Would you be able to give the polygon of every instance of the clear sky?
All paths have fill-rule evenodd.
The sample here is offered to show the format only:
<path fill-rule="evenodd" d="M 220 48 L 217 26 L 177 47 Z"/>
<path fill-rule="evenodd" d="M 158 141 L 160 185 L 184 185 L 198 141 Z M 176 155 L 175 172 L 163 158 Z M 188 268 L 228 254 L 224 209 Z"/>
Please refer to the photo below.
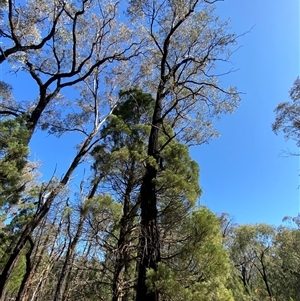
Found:
<path fill-rule="evenodd" d="M 232 215 L 238 223 L 250 223 L 265 222 L 278 225 L 285 215 L 296 216 L 299 211 L 299 157 L 281 157 L 282 151 L 288 149 L 297 151 L 293 142 L 285 142 L 282 136 L 276 136 L 271 129 L 271 125 L 275 118 L 274 109 L 278 103 L 288 100 L 288 92 L 299 73 L 299 0 L 226 0 L 217 4 L 218 12 L 222 18 L 230 18 L 232 22 L 232 31 L 241 34 L 251 29 L 249 33 L 239 39 L 240 48 L 231 59 L 238 71 L 223 78 L 224 85 L 234 85 L 243 92 L 241 104 L 234 114 L 223 117 L 216 125 L 221 135 L 220 139 L 213 140 L 207 145 L 191 148 L 192 157 L 200 164 L 200 182 L 203 192 L 199 203 L 207 206 L 216 213 L 226 212 Z M 49 177 L 55 171 L 55 164 L 58 175 L 69 165 L 75 151 L 73 147 L 74 143 L 73 136 L 65 136 L 58 141 L 44 133 L 38 133 L 31 143 L 32 151 L 31 155 L 43 163 L 42 171 Z M 18 74 L 14 80 L 25 83 L 22 90 L 15 90 L 16 98 L 29 99 L 37 96 L 37 89 L 35 85 L 24 81 L 22 74 Z M 12 81 L 6 77 L 8 68 L 4 63 L 2 67 L 2 76 L 4 80 Z"/>
<path fill-rule="evenodd" d="M 233 32 L 242 33 L 252 28 L 251 32 L 241 38 L 239 43 L 242 47 L 236 53 L 232 59 L 234 65 L 239 71 L 224 78 L 224 82 L 237 86 L 239 90 L 245 93 L 242 97 L 241 105 L 234 114 L 222 118 L 217 124 L 221 137 L 205 145 L 193 148 L 192 152 L 193 158 L 200 164 L 200 181 L 203 191 L 200 203 L 207 206 L 215 212 L 227 212 L 235 217 L 237 223 L 248 223 L 265 222 L 278 225 L 285 215 L 296 216 L 299 211 L 299 157 L 282 157 L 281 152 L 287 149 L 297 151 L 295 143 L 291 142 L 285 142 L 282 136 L 276 136 L 271 129 L 271 125 L 275 118 L 274 109 L 280 102 L 289 100 L 288 92 L 299 73 L 299 0 L 227 0 L 218 4 L 218 9 L 222 17 L 230 16 Z"/>

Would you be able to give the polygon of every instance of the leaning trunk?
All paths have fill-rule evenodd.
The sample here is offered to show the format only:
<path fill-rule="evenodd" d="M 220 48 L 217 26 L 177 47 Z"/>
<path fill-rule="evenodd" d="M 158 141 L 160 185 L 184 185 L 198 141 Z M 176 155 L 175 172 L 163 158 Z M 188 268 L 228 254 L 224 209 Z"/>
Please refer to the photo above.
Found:
<path fill-rule="evenodd" d="M 18 260 L 19 259 L 29 237 L 40 223 L 43 218 L 45 217 L 49 210 L 53 201 L 58 194 L 64 186 L 68 183 L 71 176 L 80 163 L 81 159 L 85 156 L 89 149 L 90 144 L 96 134 L 98 129 L 95 129 L 86 139 L 83 144 L 64 176 L 60 182 L 60 186 L 56 190 L 52 190 L 48 198 L 40 210 L 26 226 L 22 232 L 19 239 L 8 260 L 1 274 L 0 279 L 0 301 L 4 301 L 5 290 L 8 283 L 9 278 Z"/>
<path fill-rule="evenodd" d="M 49 201 L 46 206 L 46 203 L 43 208 L 33 219 L 30 223 L 28 223 L 24 230 L 21 234 L 19 239 L 3 269 L 0 279 L 0 301 L 4 301 L 5 290 L 8 283 L 9 278 L 23 251 L 30 236 L 33 232 L 34 230 L 48 212 L 51 202 Z"/>

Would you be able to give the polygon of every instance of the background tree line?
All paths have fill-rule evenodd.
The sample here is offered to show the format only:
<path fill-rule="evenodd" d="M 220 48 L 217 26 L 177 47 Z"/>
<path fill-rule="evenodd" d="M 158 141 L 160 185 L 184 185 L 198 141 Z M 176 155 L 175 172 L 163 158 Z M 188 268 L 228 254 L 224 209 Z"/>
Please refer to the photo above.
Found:
<path fill-rule="evenodd" d="M 233 300 L 288 300 L 298 300 L 293 288 L 299 275 L 292 258 L 275 268 L 289 251 L 283 251 L 290 245 L 297 244 L 298 229 L 283 227 L 278 230 L 266 225 L 238 226 L 231 224 L 226 216 L 217 217 L 205 207 L 197 208 L 196 203 L 201 194 L 199 183 L 199 166 L 189 156 L 189 146 L 205 143 L 218 135 L 212 122 L 224 114 L 233 112 L 239 103 L 239 94 L 234 87 L 223 87 L 219 79 L 235 48 L 238 36 L 229 32 L 227 21 L 222 21 L 215 14 L 215 1 L 204 0 L 182 1 L 105 1 L 81 0 L 25 1 L 20 4 L 9 0 L 0 2 L 1 37 L 0 62 L 13 72 L 25 75 L 28 81 L 33 82 L 38 92 L 35 100 L 15 99 L 13 89 L 20 89 L 17 83 L 1 82 L 0 127 L 0 162 L 1 254 L 0 300 Z M 39 164 L 30 158 L 30 141 L 41 130 L 61 139 L 72 135 L 76 152 L 62 174 L 54 173 L 50 179 L 39 180 Z M 284 292 L 278 283 L 289 275 L 289 289 Z M 80 174 L 81 179 L 73 180 L 74 172 Z"/>

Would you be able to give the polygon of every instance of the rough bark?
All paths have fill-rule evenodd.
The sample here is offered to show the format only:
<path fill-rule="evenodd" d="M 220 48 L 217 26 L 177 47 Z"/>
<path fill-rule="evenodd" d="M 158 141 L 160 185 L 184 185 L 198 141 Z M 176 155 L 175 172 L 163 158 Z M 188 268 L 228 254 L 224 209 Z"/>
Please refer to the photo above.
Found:
<path fill-rule="evenodd" d="M 24 299 L 25 299 L 26 292 L 25 289 L 26 285 L 30 279 L 32 275 L 32 266 L 31 255 L 35 245 L 34 244 L 34 243 L 30 236 L 28 240 L 30 247 L 27 253 L 26 254 L 26 271 L 22 281 L 21 286 L 19 290 L 18 295 L 16 299 L 16 301 L 20 301 Z"/>
<path fill-rule="evenodd" d="M 134 208 L 131 204 L 130 195 L 132 191 L 133 187 L 133 182 L 134 172 L 132 169 L 131 172 L 132 172 L 128 181 L 125 193 L 123 207 L 123 215 L 120 222 L 120 230 L 118 242 L 118 248 L 116 252 L 116 258 L 112 289 L 113 292 L 112 301 L 126 301 L 128 298 L 128 288 L 124 283 L 126 277 L 126 273 L 130 262 L 130 251 L 129 247 L 133 225 L 137 207 L 135 204 Z M 134 167 L 134 164 L 131 166 Z"/>
<path fill-rule="evenodd" d="M 157 166 L 154 166 L 148 163 L 146 166 L 146 172 L 143 179 L 141 189 L 141 224 L 140 247 L 140 261 L 138 267 L 138 276 L 136 301 L 158 301 L 159 297 L 157 291 L 148 291 L 146 285 L 146 274 L 148 269 L 152 269 L 157 270 L 157 266 L 161 259 L 160 254 L 160 242 L 157 219 L 157 199 L 155 181 L 157 174 Z M 149 134 L 148 152 L 148 156 L 154 158 L 158 164 L 160 156 L 158 140 L 160 127 L 162 123 L 161 117 L 162 111 L 162 98 L 163 82 L 160 83 L 157 95 L 150 135 Z"/>

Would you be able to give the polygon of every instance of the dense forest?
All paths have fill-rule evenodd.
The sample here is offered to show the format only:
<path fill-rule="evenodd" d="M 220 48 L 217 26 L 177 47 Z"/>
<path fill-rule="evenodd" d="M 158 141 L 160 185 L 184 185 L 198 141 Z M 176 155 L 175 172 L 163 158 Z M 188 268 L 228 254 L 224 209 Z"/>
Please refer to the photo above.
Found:
<path fill-rule="evenodd" d="M 200 168 L 189 154 L 190 146 L 200 145 L 219 135 L 213 123 L 225 114 L 234 112 L 239 104 L 241 95 L 235 87 L 224 87 L 219 78 L 233 72 L 226 64 L 237 49 L 239 36 L 230 32 L 229 22 L 221 20 L 215 13 L 219 0 L 103 0 L 30 0 L 26 1 L 0 0 L 0 63 L 27 79 L 13 86 L 4 79 L 0 85 L 0 301 L 80 300 L 143 301 L 173 300 L 200 301 L 300 301 L 300 217 L 286 217 L 278 228 L 267 224 L 238 225 L 228 213 L 216 215 L 204 206 L 196 206 L 202 192 L 199 180 Z M 47 179 L 40 174 L 41 164 L 31 155 L 30 142 L 41 131 L 58 140 L 69 136 L 76 151 L 64 171 L 59 175 L 54 165 L 52 176 Z M 296 80 L 290 92 L 291 101 L 279 104 L 273 126 L 274 133 L 282 132 L 300 145 L 300 79 Z M 28 82 L 36 87 L 37 97 L 29 100 L 17 99 L 13 91 L 26 88 Z"/>

